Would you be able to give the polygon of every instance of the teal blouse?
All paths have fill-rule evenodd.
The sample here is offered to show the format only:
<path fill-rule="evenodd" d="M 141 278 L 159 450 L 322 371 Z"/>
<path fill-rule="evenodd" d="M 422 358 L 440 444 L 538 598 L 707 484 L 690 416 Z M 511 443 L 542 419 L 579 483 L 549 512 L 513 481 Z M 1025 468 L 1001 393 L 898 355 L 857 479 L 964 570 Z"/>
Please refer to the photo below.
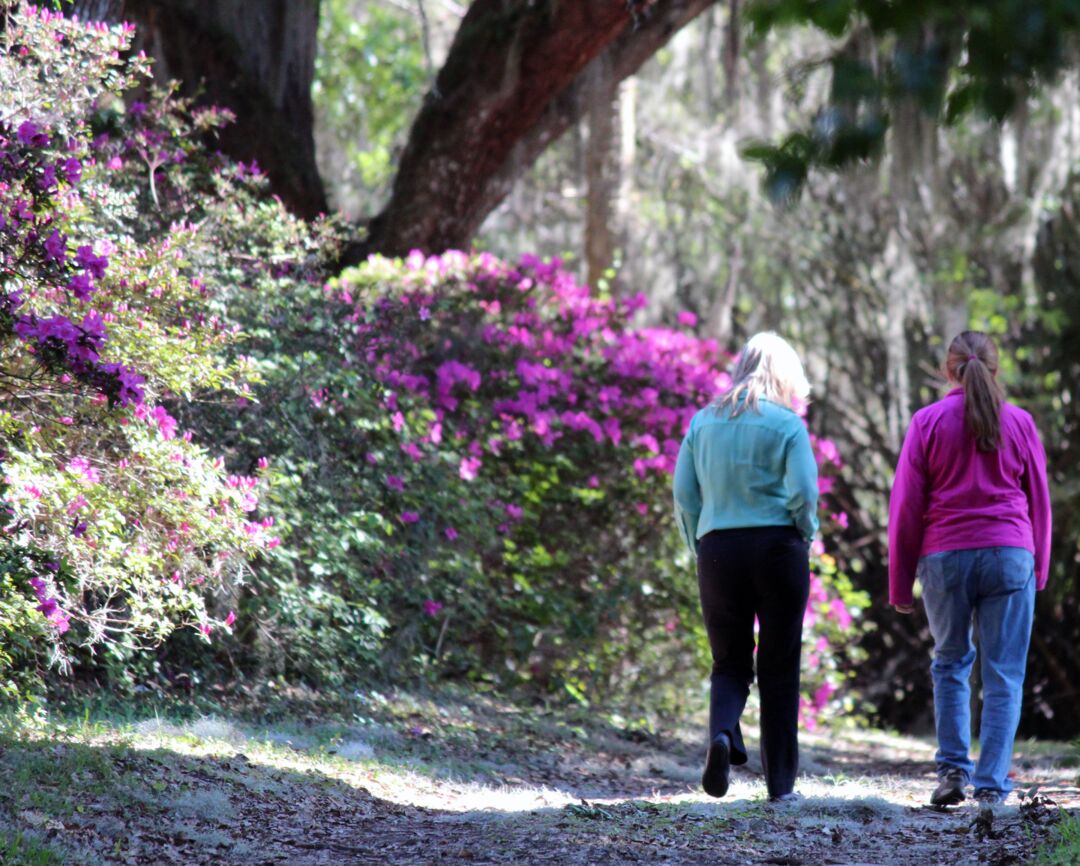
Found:
<path fill-rule="evenodd" d="M 818 483 L 817 466 L 805 425 L 795 412 L 779 404 L 760 399 L 757 412 L 749 408 L 732 419 L 730 409 L 705 408 L 694 415 L 679 452 L 673 482 L 675 512 L 680 531 L 691 552 L 696 556 L 696 540 L 713 530 L 764 526 L 794 525 L 809 542 L 820 526 L 817 517 Z"/>

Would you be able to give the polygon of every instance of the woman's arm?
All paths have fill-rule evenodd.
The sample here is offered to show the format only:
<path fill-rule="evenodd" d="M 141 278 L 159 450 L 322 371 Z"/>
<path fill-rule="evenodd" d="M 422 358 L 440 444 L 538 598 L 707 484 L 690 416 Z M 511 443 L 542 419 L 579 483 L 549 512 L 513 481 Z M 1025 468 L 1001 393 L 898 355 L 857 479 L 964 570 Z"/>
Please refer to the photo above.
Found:
<path fill-rule="evenodd" d="M 819 490 L 817 464 L 806 428 L 800 422 L 797 430 L 788 442 L 785 471 L 785 486 L 788 496 L 787 507 L 796 526 L 807 541 L 811 541 L 819 528 L 817 510 Z"/>
<path fill-rule="evenodd" d="M 1034 422 L 1030 422 L 1027 434 L 1028 461 L 1022 483 L 1028 502 L 1029 516 L 1033 532 L 1036 581 L 1036 589 L 1043 590 L 1048 580 L 1052 522 L 1050 497 L 1046 472 L 1046 458 L 1045 451 Z"/>
<path fill-rule="evenodd" d="M 693 428 L 692 424 L 681 444 L 674 473 L 673 486 L 674 504 L 676 519 L 680 532 L 691 553 L 696 557 L 697 526 L 702 508 L 702 500 L 699 482 L 696 471 L 693 450 Z"/>
<path fill-rule="evenodd" d="M 890 496 L 888 534 L 889 578 L 889 597 L 891 605 L 907 609 L 913 604 L 913 589 L 918 561 L 920 556 L 924 529 L 924 521 L 928 492 L 928 474 L 921 432 L 914 418 L 904 439 Z"/>

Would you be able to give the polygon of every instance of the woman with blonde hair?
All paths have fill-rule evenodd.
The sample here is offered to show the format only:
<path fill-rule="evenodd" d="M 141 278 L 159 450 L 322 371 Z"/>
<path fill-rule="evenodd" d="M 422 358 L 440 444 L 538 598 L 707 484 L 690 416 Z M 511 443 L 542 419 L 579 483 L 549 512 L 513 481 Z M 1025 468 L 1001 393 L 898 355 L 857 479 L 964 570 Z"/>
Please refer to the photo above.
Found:
<path fill-rule="evenodd" d="M 678 456 L 673 485 L 677 522 L 687 545 L 696 557 L 701 604 L 713 660 L 710 683 L 709 743 L 702 783 L 707 794 L 720 798 L 727 792 L 731 764 L 745 764 L 748 758 L 739 722 L 754 676 L 754 620 L 758 619 L 757 671 L 761 709 L 761 757 L 770 800 L 783 801 L 799 797 L 792 791 L 798 770 L 798 702 L 803 619 L 809 591 L 808 543 L 817 531 L 817 467 L 805 425 L 794 408 L 808 397 L 810 387 L 799 359 L 792 347 L 775 333 L 767 332 L 752 336 L 740 354 L 729 390 L 693 417 Z"/>
<path fill-rule="evenodd" d="M 1051 516 L 1044 450 L 1031 415 L 1006 401 L 997 380 L 998 353 L 991 339 L 984 332 L 966 331 L 952 339 L 944 368 L 952 390 L 942 399 L 914 413 L 900 455 L 890 499 L 889 528 L 889 602 L 902 614 L 913 611 L 913 584 L 918 578 L 935 648 L 931 667 L 938 748 L 936 759 L 939 783 L 929 800 L 939 807 L 963 802 L 969 782 L 979 803 L 988 806 L 1005 800 L 1013 785 L 1007 776 L 1020 712 L 1035 593 L 1046 585 L 1049 567 Z M 970 675 L 977 653 L 972 639 L 973 621 L 977 630 L 983 690 L 978 763 L 970 760 Z"/>

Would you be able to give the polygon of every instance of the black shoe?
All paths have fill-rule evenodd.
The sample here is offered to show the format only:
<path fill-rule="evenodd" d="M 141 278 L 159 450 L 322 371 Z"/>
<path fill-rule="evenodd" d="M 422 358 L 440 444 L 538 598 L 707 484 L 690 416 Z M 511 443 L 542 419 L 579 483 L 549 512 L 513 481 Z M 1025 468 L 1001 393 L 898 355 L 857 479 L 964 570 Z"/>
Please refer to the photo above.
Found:
<path fill-rule="evenodd" d="M 965 799 L 964 789 L 968 781 L 968 774 L 960 768 L 950 768 L 939 774 L 939 783 L 930 798 L 930 804 L 937 806 L 946 806 L 957 805 Z"/>
<path fill-rule="evenodd" d="M 708 750 L 702 780 L 702 786 L 706 793 L 713 797 L 723 797 L 727 792 L 729 787 L 731 747 L 728 735 L 720 732 L 713 740 Z"/>

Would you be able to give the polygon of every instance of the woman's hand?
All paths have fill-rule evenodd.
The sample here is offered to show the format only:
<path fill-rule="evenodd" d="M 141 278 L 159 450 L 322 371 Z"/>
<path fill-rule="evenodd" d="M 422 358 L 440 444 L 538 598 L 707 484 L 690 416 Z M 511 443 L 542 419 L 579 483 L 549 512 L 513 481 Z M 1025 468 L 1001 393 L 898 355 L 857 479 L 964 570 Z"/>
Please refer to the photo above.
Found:
<path fill-rule="evenodd" d="M 914 610 L 914 604 L 894 604 L 893 606 L 895 610 L 899 613 L 904 614 L 912 614 Z"/>

